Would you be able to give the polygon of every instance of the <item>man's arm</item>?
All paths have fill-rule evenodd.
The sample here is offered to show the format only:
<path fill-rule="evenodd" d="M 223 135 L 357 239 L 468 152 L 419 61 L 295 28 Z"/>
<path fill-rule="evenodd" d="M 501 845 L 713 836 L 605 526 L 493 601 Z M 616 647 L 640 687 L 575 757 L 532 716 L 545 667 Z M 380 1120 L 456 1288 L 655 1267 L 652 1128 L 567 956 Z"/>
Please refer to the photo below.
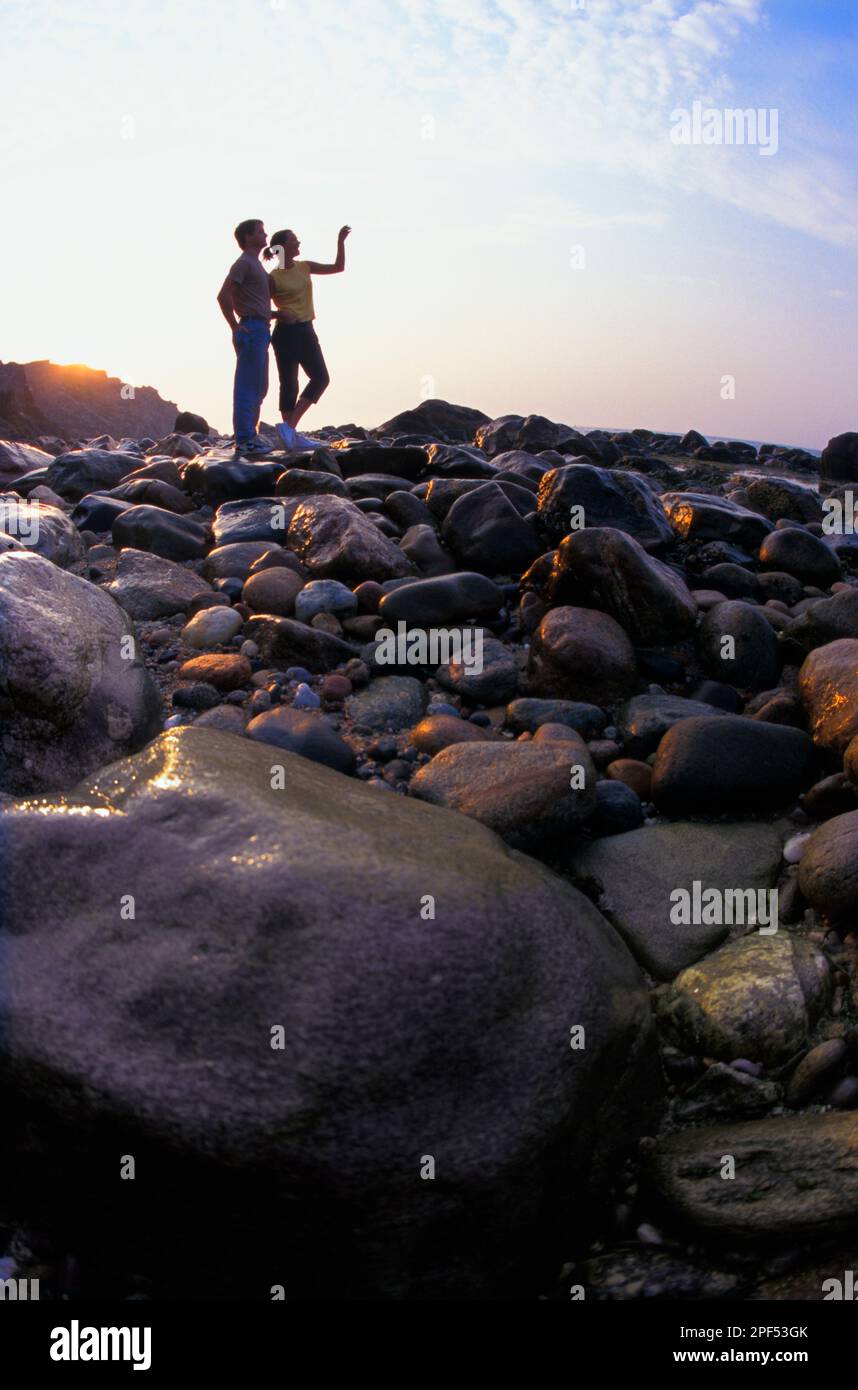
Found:
<path fill-rule="evenodd" d="M 217 297 L 218 304 L 232 332 L 235 332 L 239 325 L 235 314 L 234 295 L 234 281 L 228 276 L 225 280 Z"/>
<path fill-rule="evenodd" d="M 335 261 L 329 264 L 312 262 L 307 262 L 311 274 L 330 274 L 342 272 L 345 268 L 345 241 L 351 230 L 350 226 L 345 226 L 340 229 L 338 236 L 337 256 Z"/>

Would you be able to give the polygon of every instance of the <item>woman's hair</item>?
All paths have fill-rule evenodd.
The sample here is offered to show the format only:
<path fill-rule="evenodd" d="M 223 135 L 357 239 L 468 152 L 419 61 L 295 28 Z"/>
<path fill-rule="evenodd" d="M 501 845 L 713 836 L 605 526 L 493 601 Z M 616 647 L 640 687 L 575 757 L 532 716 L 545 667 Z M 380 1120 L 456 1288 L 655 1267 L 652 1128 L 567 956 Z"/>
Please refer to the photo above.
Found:
<path fill-rule="evenodd" d="M 265 260 L 270 260 L 275 258 L 276 253 L 273 248 L 280 247 L 285 248 L 287 238 L 295 234 L 288 229 L 284 229 L 276 232 L 270 237 L 269 247 L 264 250 L 263 255 Z"/>

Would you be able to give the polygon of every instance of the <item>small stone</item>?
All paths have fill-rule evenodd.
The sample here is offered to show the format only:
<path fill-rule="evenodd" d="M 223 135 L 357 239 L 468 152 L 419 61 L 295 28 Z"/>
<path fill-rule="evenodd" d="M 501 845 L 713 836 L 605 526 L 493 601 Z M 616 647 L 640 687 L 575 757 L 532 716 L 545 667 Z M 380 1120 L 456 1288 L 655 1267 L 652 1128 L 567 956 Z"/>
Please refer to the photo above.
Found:
<path fill-rule="evenodd" d="M 250 682 L 252 672 L 250 664 L 246 657 L 239 655 L 211 654 L 197 657 L 183 663 L 179 670 L 179 677 L 183 680 L 206 682 L 219 691 L 228 692 L 237 690 Z"/>
<path fill-rule="evenodd" d="M 182 640 L 192 647 L 201 648 L 219 645 L 229 642 L 242 628 L 242 617 L 230 608 L 215 607 L 200 610 L 181 632 Z"/>
<path fill-rule="evenodd" d="M 315 709 L 320 707 L 321 701 L 319 695 L 314 692 L 306 683 L 302 682 L 297 687 L 292 703 L 294 708 L 305 709 Z"/>

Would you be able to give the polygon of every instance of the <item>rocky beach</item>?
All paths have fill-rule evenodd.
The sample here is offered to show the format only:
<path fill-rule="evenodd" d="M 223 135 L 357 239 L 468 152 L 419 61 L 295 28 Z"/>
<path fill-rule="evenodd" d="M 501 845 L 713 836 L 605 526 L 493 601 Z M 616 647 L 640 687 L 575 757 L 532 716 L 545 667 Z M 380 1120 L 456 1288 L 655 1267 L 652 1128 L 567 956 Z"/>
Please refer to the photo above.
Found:
<path fill-rule="evenodd" d="M 244 458 L 201 417 L 182 411 L 163 437 L 31 433 L 0 441 L 0 1087 L 6 1134 L 0 1166 L 0 1278 L 39 1277 L 44 1297 L 648 1300 L 815 1299 L 854 1262 L 858 1240 L 858 557 L 850 489 L 858 487 L 858 433 L 838 435 L 823 452 L 637 429 L 608 432 L 428 400 L 372 429 L 354 424 L 316 430 L 317 447 L 287 453 L 270 427 L 265 457 Z"/>

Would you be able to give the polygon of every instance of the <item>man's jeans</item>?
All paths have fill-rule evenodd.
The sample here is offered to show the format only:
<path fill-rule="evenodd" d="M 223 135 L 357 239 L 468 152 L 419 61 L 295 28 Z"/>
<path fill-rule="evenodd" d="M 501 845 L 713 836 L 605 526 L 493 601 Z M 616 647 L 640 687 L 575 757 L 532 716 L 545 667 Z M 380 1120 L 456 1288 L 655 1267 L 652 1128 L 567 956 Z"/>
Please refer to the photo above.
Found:
<path fill-rule="evenodd" d="M 237 356 L 234 387 L 233 418 L 236 446 L 246 446 L 257 442 L 257 426 L 262 404 L 268 390 L 268 352 L 270 339 L 269 322 L 261 318 L 242 317 L 233 336 L 233 341 Z"/>

